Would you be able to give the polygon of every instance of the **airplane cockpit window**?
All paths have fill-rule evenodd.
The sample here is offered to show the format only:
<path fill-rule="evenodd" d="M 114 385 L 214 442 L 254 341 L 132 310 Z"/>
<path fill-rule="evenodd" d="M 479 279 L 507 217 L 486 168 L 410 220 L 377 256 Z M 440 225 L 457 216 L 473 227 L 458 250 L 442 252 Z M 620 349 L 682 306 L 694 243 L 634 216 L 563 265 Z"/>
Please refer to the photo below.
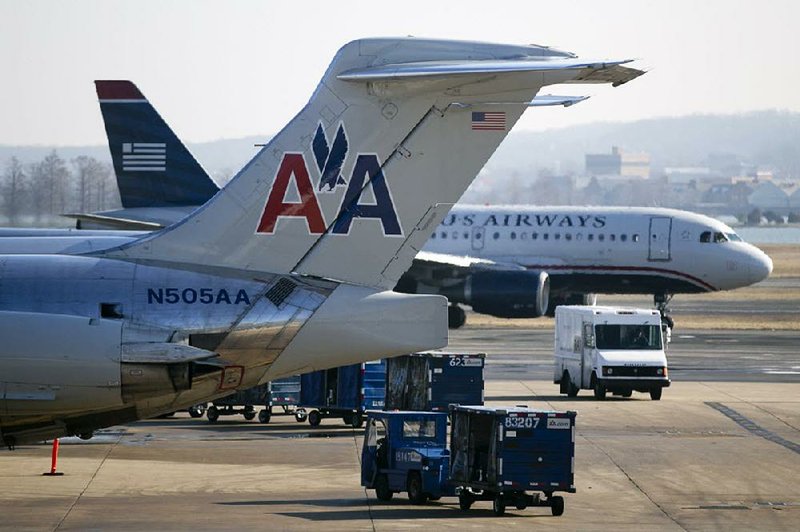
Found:
<path fill-rule="evenodd" d="M 729 240 L 728 239 L 724 233 L 719 232 L 715 232 L 714 235 L 714 243 L 721 243 L 726 242 Z"/>
<path fill-rule="evenodd" d="M 734 233 L 727 233 L 725 234 L 731 242 L 740 242 L 744 240 L 738 235 L 739 234 Z"/>
<path fill-rule="evenodd" d="M 710 242 L 711 238 L 711 232 L 709 231 L 705 231 L 701 233 L 700 238 L 700 242 L 702 243 L 706 243 Z"/>

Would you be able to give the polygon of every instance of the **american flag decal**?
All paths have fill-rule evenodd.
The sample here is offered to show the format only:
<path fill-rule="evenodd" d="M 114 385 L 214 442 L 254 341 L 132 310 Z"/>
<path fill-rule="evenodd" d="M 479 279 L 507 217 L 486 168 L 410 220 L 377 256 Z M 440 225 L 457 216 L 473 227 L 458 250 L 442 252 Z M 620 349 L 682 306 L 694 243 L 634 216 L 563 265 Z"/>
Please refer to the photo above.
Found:
<path fill-rule="evenodd" d="M 472 112 L 471 129 L 477 131 L 505 131 L 506 127 L 506 112 Z"/>
<path fill-rule="evenodd" d="M 122 157 L 123 171 L 139 171 L 162 172 L 166 170 L 166 143 L 122 143 Z"/>

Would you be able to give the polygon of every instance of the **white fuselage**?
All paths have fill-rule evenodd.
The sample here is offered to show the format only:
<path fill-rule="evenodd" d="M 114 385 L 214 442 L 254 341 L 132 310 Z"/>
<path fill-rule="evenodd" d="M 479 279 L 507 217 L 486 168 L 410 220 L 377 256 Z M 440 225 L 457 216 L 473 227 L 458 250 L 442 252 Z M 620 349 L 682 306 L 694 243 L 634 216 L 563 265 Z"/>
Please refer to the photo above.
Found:
<path fill-rule="evenodd" d="M 741 240 L 730 227 L 709 217 L 684 211 L 656 208 L 509 206 L 492 207 L 464 205 L 454 207 L 426 244 L 424 251 L 461 256 L 470 256 L 523 266 L 529 269 L 546 271 L 552 278 L 552 290 L 611 293 L 698 292 L 733 289 L 755 283 L 767 277 L 772 269 L 772 260 L 756 247 Z"/>

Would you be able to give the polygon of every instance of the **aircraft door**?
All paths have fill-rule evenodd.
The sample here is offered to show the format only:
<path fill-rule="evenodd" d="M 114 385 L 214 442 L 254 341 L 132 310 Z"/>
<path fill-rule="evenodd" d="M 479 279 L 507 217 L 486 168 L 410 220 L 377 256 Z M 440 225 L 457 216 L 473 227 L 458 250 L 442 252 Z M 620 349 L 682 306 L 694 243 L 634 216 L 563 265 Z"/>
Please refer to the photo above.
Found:
<path fill-rule="evenodd" d="M 672 218 L 668 217 L 650 217 L 649 240 L 649 253 L 648 260 L 653 261 L 667 261 L 671 260 L 670 242 Z"/>
<path fill-rule="evenodd" d="M 472 249 L 476 251 L 482 250 L 484 246 L 485 234 L 485 227 L 472 227 L 472 239 L 471 237 L 472 244 Z"/>

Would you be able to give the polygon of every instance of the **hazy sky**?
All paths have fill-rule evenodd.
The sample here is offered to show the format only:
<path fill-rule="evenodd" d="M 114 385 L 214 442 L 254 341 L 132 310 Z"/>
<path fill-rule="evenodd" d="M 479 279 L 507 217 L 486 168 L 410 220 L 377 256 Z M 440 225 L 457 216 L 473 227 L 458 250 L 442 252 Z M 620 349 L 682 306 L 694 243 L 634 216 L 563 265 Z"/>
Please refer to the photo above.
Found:
<path fill-rule="evenodd" d="M 627 120 L 698 113 L 726 113 L 771 108 L 800 111 L 800 2 L 795 0 L 548 1 L 502 2 L 474 1 L 374 1 L 276 2 L 241 0 L 211 1 L 194 0 L 72 1 L 0 0 L 0 144 L 103 144 L 105 137 L 92 83 L 94 79 L 133 79 L 183 140 L 199 141 L 276 132 L 303 106 L 338 47 L 359 37 L 408 35 L 550 45 L 590 58 L 639 58 L 637 65 L 651 69 L 647 75 L 623 87 L 574 86 L 546 89 L 550 93 L 595 95 L 591 100 L 567 109 L 529 110 L 518 125 L 518 129 L 541 129 L 601 120 Z"/>

